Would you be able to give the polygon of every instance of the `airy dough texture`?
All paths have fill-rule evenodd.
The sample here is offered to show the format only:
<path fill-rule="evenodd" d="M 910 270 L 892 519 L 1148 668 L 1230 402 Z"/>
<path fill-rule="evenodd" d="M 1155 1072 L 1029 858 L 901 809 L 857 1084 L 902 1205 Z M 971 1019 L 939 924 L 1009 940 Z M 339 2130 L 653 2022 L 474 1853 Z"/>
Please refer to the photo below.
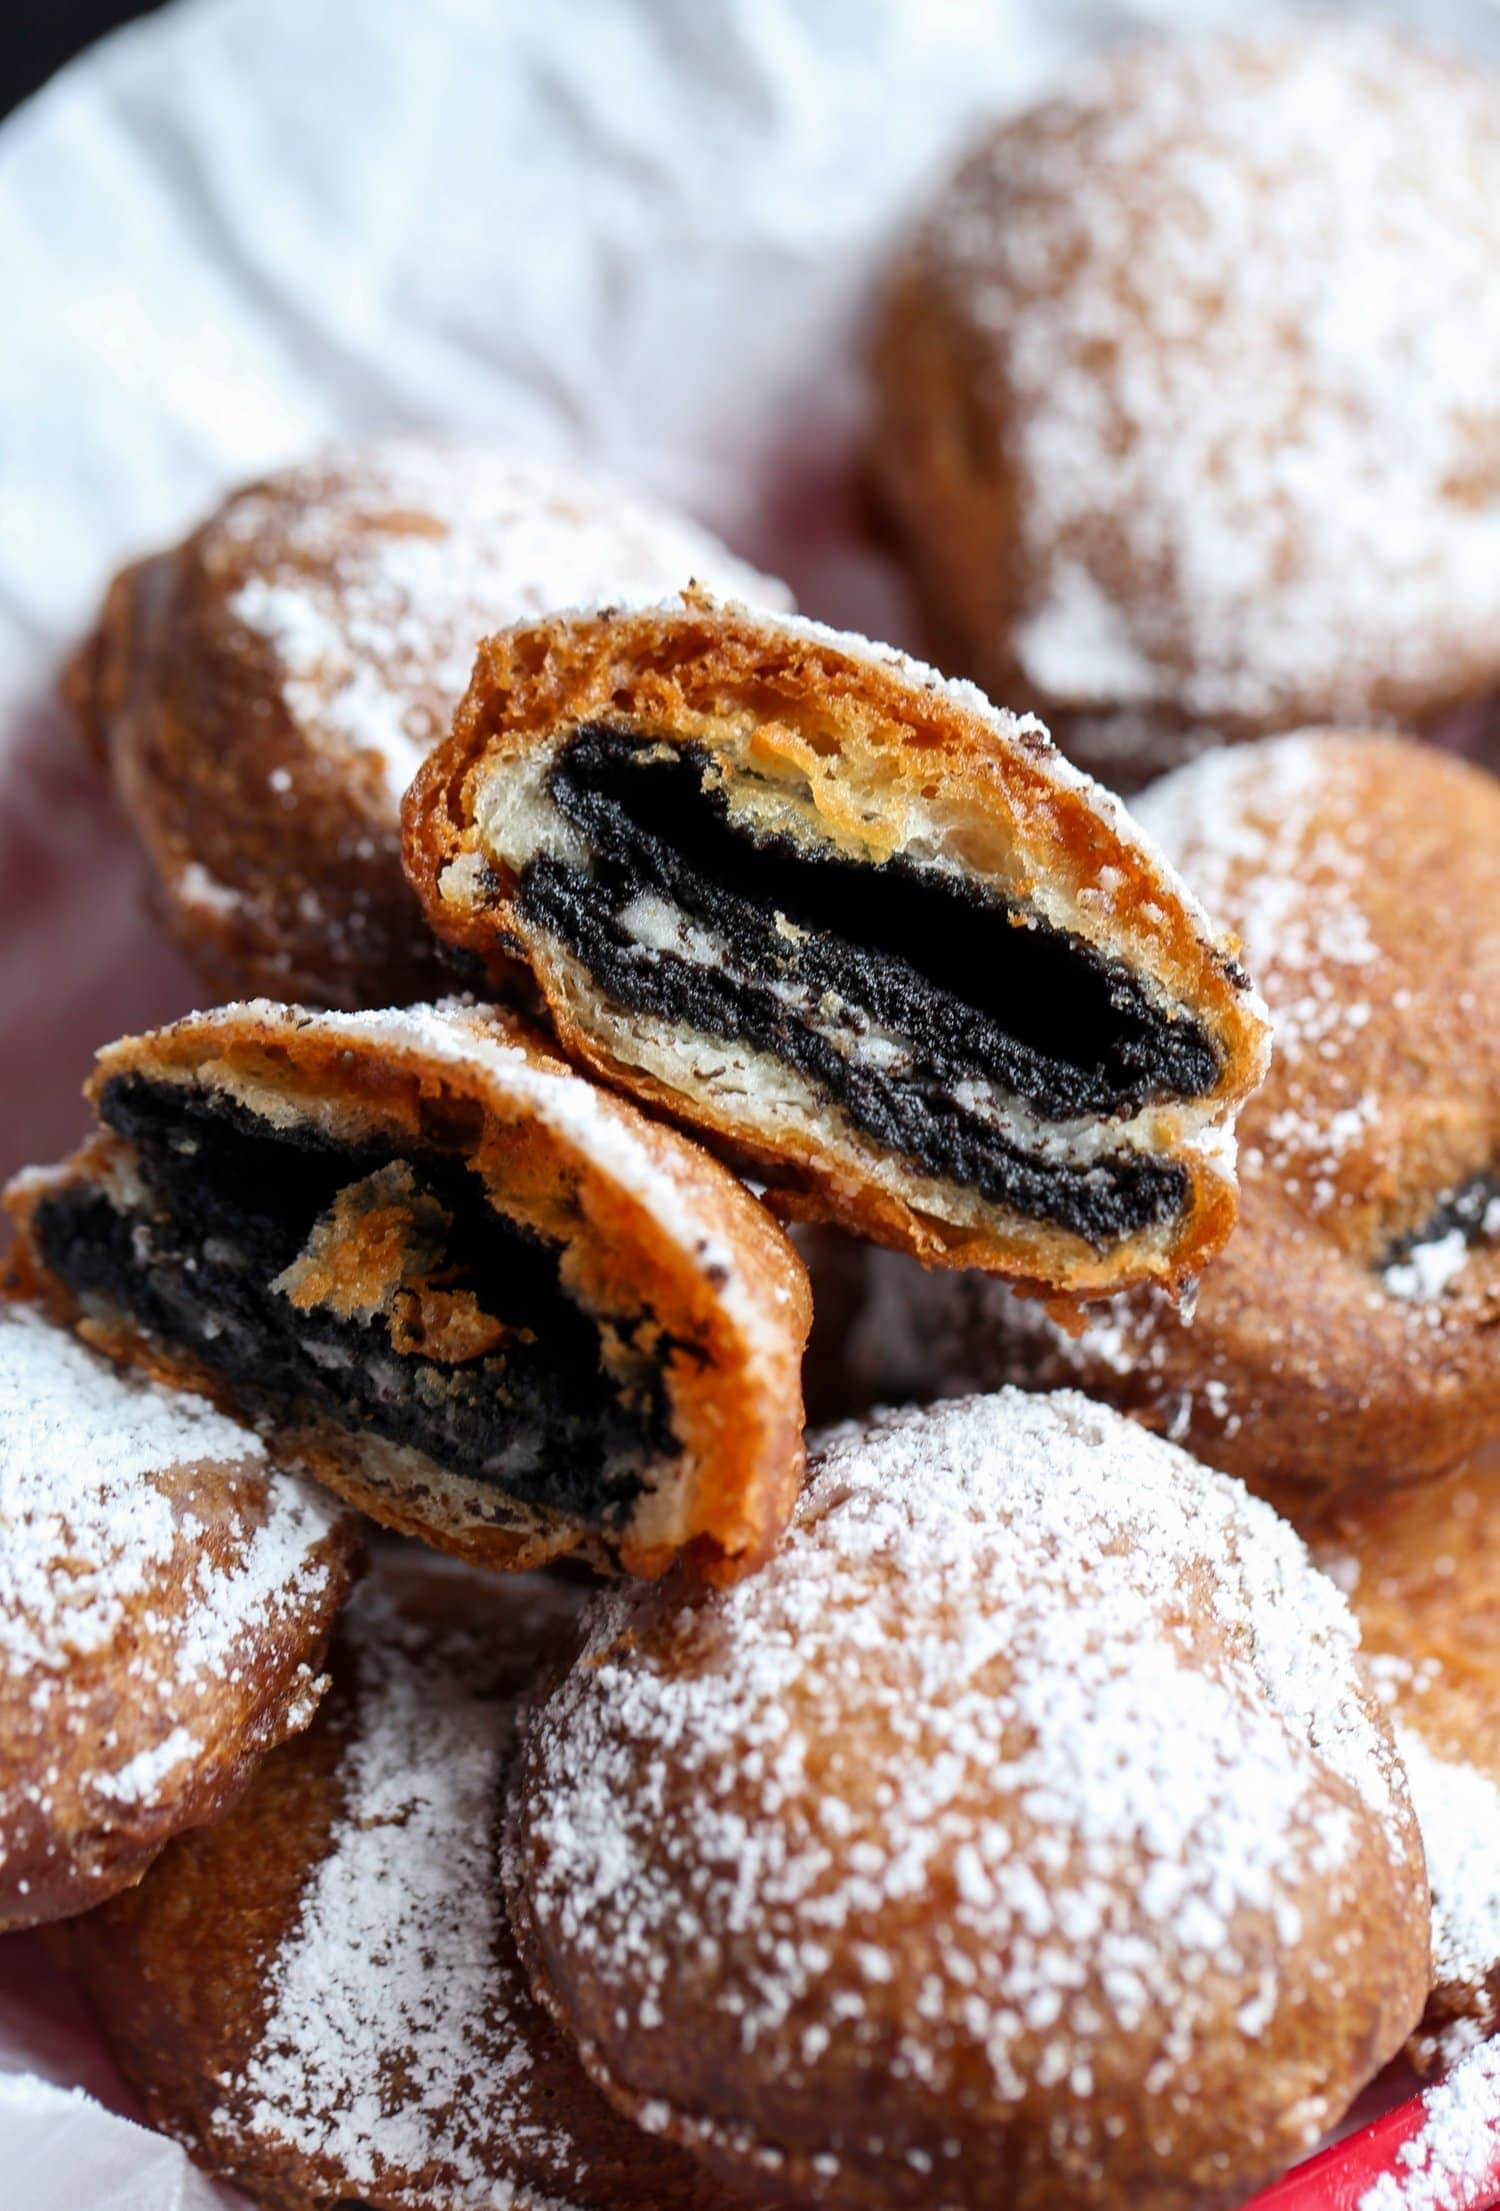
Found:
<path fill-rule="evenodd" d="M 562 618 L 488 639 L 450 740 L 432 754 L 405 800 L 407 868 L 434 928 L 504 981 L 524 954 L 566 1048 L 608 1079 L 701 1130 L 766 1182 L 783 1210 L 833 1218 L 939 1265 L 977 1265 L 1055 1293 L 1088 1297 L 1140 1278 L 1176 1287 L 1219 1249 L 1234 1220 L 1232 1116 L 1265 1070 L 1266 1034 L 1257 999 L 1226 945 L 1118 805 L 1061 760 L 1038 725 L 997 711 L 977 693 L 867 641 L 688 594 L 659 608 Z M 553 930 L 530 918 L 523 872 L 531 855 L 586 868 L 590 857 L 552 799 L 548 777 L 560 743 L 580 730 L 604 725 L 637 738 L 702 748 L 733 823 L 793 852 L 812 849 L 871 869 L 894 858 L 997 900 L 1121 969 L 1169 1028 L 1187 1018 L 1208 1041 L 1219 1070 L 1204 1095 L 1149 1099 L 1132 1111 L 1045 1122 L 1014 1098 L 996 1104 L 1026 1157 L 1095 1175 L 1104 1156 L 1173 1169 L 1186 1178 L 1179 1212 L 1135 1232 L 1094 1239 L 981 1196 L 975 1184 L 937 1178 L 862 1129 L 843 1108 L 772 1051 L 614 1002 Z"/>

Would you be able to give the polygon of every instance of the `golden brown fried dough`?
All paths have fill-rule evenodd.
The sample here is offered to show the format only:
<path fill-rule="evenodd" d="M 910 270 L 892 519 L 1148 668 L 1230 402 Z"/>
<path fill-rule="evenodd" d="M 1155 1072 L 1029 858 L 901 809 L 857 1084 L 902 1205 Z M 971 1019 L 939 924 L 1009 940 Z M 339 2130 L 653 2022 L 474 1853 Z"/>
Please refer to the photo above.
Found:
<path fill-rule="evenodd" d="M 783 587 L 756 575 L 694 524 L 602 480 L 474 444 L 401 440 L 337 449 L 236 491 L 183 544 L 124 570 L 111 587 L 97 629 L 69 668 L 65 694 L 107 769 L 154 871 L 162 918 L 217 992 L 259 991 L 331 1005 L 388 1005 L 434 994 L 444 971 L 400 871 L 398 808 L 402 791 L 464 692 L 478 638 L 499 623 L 633 593 L 651 596 L 698 578 L 776 605 L 790 603 Z"/>
<path fill-rule="evenodd" d="M 565 1047 L 599 1074 L 700 1131 L 761 1178 L 783 1210 L 831 1218 L 940 1265 L 976 1265 L 1067 1297 L 1094 1297 L 1131 1280 L 1180 1284 L 1221 1246 L 1235 1215 L 1227 1130 L 1264 1070 L 1265 1032 L 1247 978 L 1116 803 L 1059 759 L 1041 728 L 867 640 L 687 594 L 662 608 L 556 620 L 513 630 L 485 643 L 451 739 L 434 752 L 405 801 L 407 867 L 434 928 L 502 981 L 517 953 L 529 963 Z"/>
<path fill-rule="evenodd" d="M 533 1983 L 620 2109 L 645 2114 L 729 2181 L 755 2181 L 837 2210 L 1200 2211 L 1234 2203 L 1310 2146 L 1415 2024 L 1428 1986 L 1428 1895 L 1416 1825 L 1379 1702 L 1362 1676 L 1348 1607 L 1269 1508 L 1104 1406 L 1009 1391 L 833 1431 L 819 1452 L 784 1547 L 755 1579 L 701 1598 L 669 1584 L 599 1600 L 579 1659 L 526 1724 L 505 1862 L 513 1920 Z"/>
<path fill-rule="evenodd" d="M 458 1571 L 375 1569 L 341 1624 L 333 1655 L 334 1690 L 312 1731 L 268 1761 L 227 1820 L 172 1847 L 139 1890 L 61 1932 L 60 1948 L 83 1980 L 113 2051 L 157 2125 L 183 2142 L 202 2165 L 280 2211 L 319 2211 L 350 2200 L 383 2211 L 709 2211 L 723 2200 L 684 2154 L 629 2127 L 590 2084 L 569 2047 L 528 1996 L 494 1883 L 496 1831 L 516 1705 L 544 1640 L 565 1628 L 577 1600 L 539 1581 L 481 1586 Z"/>
<path fill-rule="evenodd" d="M 91 1085 L 101 1131 L 63 1168 L 24 1178 L 15 1198 L 24 1242 L 20 1272 L 107 1348 L 219 1395 L 273 1432 L 309 1469 L 378 1520 L 485 1565 L 522 1568 L 571 1551 L 616 1570 L 651 1576 L 682 1556 L 707 1579 L 734 1578 L 765 1557 L 789 1514 L 803 1464 L 798 1366 L 810 1316 L 805 1273 L 784 1234 L 737 1180 L 696 1146 L 579 1076 L 508 1015 L 455 1003 L 383 1013 L 319 1015 L 262 1001 L 205 1014 L 107 1049 Z"/>
<path fill-rule="evenodd" d="M 1465 2047 L 1500 2027 L 1500 1446 L 1457 1471 L 1419 1489 L 1347 1502 L 1313 1536 L 1314 1555 L 1347 1592 L 1376 1676 L 1391 1709 L 1424 1840 L 1433 1894 L 1434 1991 L 1411 2053 L 1422 2067 L 1451 2062 Z"/>
<path fill-rule="evenodd" d="M 1491 71 L 1378 27 L 1327 26 L 1135 44 L 1106 54 L 974 148 L 922 218 L 892 273 L 877 332 L 872 467 L 947 655 L 995 694 L 1043 714 L 1065 751 L 1127 790 L 1211 744 L 1316 723 L 1478 724 L 1499 683 L 1500 307 L 1491 275 L 1500 255 L 1500 94 Z"/>
<path fill-rule="evenodd" d="M 85 1909 L 136 1880 L 173 1835 L 217 1816 L 244 1785 L 262 1753 L 309 1723 L 327 1684 L 319 1672 L 332 1620 L 349 1586 L 353 1521 L 274 1464 L 260 1438 L 193 1397 L 121 1371 L 28 1306 L 0 1303 L 0 1928 L 29 1926 Z"/>
<path fill-rule="evenodd" d="M 1240 1118 L 1241 1221 L 1224 1254 L 1206 1273 L 1191 1323 L 1148 1293 L 1113 1302 L 1075 1340 L 975 1278 L 949 1284 L 879 1258 L 853 1337 L 816 1355 L 845 1364 L 845 1402 L 892 1394 L 947 1394 L 1020 1378 L 1045 1386 L 1071 1380 L 1143 1417 L 1301 1518 L 1330 1498 L 1442 1475 L 1500 1431 L 1500 782 L 1478 769 L 1390 736 L 1306 733 L 1209 757 L 1172 775 L 1137 803 L 1142 818 L 1210 907 L 1238 932 L 1270 1006 L 1276 1035 L 1270 1076 Z"/>

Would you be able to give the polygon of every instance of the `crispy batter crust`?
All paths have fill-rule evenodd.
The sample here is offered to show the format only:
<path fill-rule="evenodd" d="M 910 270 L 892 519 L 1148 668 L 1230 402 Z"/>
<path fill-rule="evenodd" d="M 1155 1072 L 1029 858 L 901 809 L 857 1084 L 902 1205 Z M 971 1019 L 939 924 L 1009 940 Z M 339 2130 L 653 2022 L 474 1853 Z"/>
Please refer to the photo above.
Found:
<path fill-rule="evenodd" d="M 351 1585 L 357 1548 L 353 1518 L 332 1512 L 296 1529 L 284 1519 L 268 1539 L 280 1569 L 251 1570 L 248 1561 L 288 1477 L 261 1456 L 237 1461 L 199 1459 L 160 1464 L 141 1477 L 139 1509 L 123 1494 L 97 1507 L 88 1485 L 99 1469 L 79 1466 L 77 1495 L 54 1494 L 40 1509 L 55 1516 L 56 1551 L 44 1558 L 31 1527 L 25 1469 L 2 1464 L 4 1572 L 0 1640 L 0 1929 L 34 1926 L 88 1909 L 137 1881 L 171 1837 L 216 1819 L 244 1788 L 265 1752 L 308 1725 L 327 1683 L 319 1675 L 330 1630 Z M 151 1511 L 159 1498 L 171 1516 L 170 1538 L 133 1549 L 107 1518 Z M 139 1377 L 110 1377 L 100 1361 L 104 1387 L 118 1390 L 121 1428 L 132 1422 L 141 1393 Z M 206 1663 L 197 1655 L 205 1638 L 223 1640 L 220 1661 Z M 49 1660 L 43 1649 L 55 1627 L 63 1648 Z M 0 1327 L 17 1326 L 7 1305 Z"/>
<path fill-rule="evenodd" d="M 1308 1531 L 1315 1557 L 1345 1586 L 1404 1743 L 1411 1737 L 1441 1765 L 1421 1777 L 1413 1766 L 1413 1792 L 1427 1838 L 1434 1898 L 1436 1982 L 1411 2054 L 1424 2069 L 1443 2059 L 1451 2031 L 1492 2033 L 1500 2021 L 1500 1648 L 1500 1443 L 1448 1476 L 1416 1490 L 1345 1500 Z M 1477 1777 L 1495 1793 L 1468 1788 L 1475 1808 L 1461 1818 L 1454 1791 L 1465 1784 L 1454 1768 Z M 1445 1942 L 1444 1919 L 1453 1923 L 1453 1940 Z"/>
<path fill-rule="evenodd" d="M 1048 1293 L 1091 1298 L 1143 1277 L 1175 1288 L 1220 1249 L 1234 1222 L 1235 1188 L 1222 1146 L 1207 1140 L 1226 1126 L 1263 1071 L 1266 1034 L 1242 970 L 1116 804 L 1060 761 L 1039 726 L 996 713 L 978 694 L 862 641 L 688 594 L 654 610 L 570 617 L 507 632 L 485 642 L 450 740 L 433 753 L 405 799 L 405 864 L 434 929 L 503 979 L 516 952 L 528 959 L 565 1048 L 606 1078 L 703 1132 L 768 1182 L 772 1203 L 791 1216 L 832 1218 L 935 1264 L 983 1267 Z M 1183 1165 L 1193 1194 L 1180 1221 L 1101 1252 L 1078 1236 L 922 1180 L 830 1109 L 769 1121 L 753 1061 L 730 1082 L 673 1080 L 626 1054 L 585 971 L 528 923 L 518 904 L 519 875 L 491 851 L 475 818 L 477 797 L 573 726 L 595 720 L 674 742 L 696 741 L 785 790 L 785 816 L 810 820 L 843 851 L 876 864 L 901 846 L 910 809 L 925 809 L 966 868 L 1045 908 L 1092 947 L 1122 959 L 1174 1004 L 1187 1007 L 1219 1047 L 1223 1072 L 1206 1101 L 1153 1108 L 1145 1150 Z"/>
<path fill-rule="evenodd" d="M 667 1361 L 667 1387 L 681 1467 L 640 1497 L 617 1540 L 564 1514 L 510 1499 L 493 1487 L 448 1475 L 428 1458 L 320 1424 L 290 1432 L 300 1460 L 332 1488 L 385 1524 L 489 1567 L 525 1568 L 573 1551 L 606 1568 L 652 1577 L 681 1556 L 707 1581 L 728 1580 L 753 1569 L 771 1550 L 791 1508 L 802 1469 L 800 1358 L 811 1315 L 805 1271 L 783 1233 L 737 1180 L 690 1142 L 580 1078 L 513 1018 L 494 1009 L 416 1008 L 409 1013 L 338 1017 L 254 1001 L 118 1043 L 102 1054 L 90 1091 L 130 1070 L 229 1088 L 287 1114 L 310 1113 L 350 1145 L 374 1134 L 459 1150 L 488 1181 L 502 1212 L 564 1248 L 563 1283 L 585 1308 L 601 1315 L 648 1306 L 666 1335 L 697 1350 Z M 189 1355 L 141 1337 L 118 1312 L 77 1315 L 64 1285 L 48 1274 L 30 1231 L 38 1204 L 56 1178 L 28 1177 L 10 1199 L 21 1230 L 18 1277 L 79 1323 L 91 1339 L 167 1378 L 222 1394 L 222 1386 Z M 92 1140 L 57 1174 L 85 1185 L 106 1175 L 120 1147 L 108 1133 Z"/>
<path fill-rule="evenodd" d="M 402 1988 L 383 2039 L 393 2056 L 388 2127 L 366 2107 L 356 2122 L 342 2105 L 307 2110 L 294 2089 L 281 2101 L 259 2102 L 249 2077 L 267 2059 L 266 2028 L 275 2011 L 278 1974 L 323 1859 L 337 1846 L 369 1724 L 347 1627 L 332 1651 L 333 1690 L 312 1729 L 266 1762 L 233 1812 L 215 1827 L 174 1844 L 142 1888 L 55 1934 L 52 1944 L 83 1984 L 116 2059 L 144 2100 L 152 2123 L 182 2142 L 209 2172 L 242 2185 L 275 2211 L 317 2211 L 355 2197 L 374 2211 L 447 2211 L 458 2200 L 514 2203 L 514 2211 L 711 2211 L 723 2197 L 683 2154 L 629 2127 L 591 2086 L 566 2040 L 530 2002 L 501 1915 L 489 1951 L 462 1961 L 484 2007 L 469 2027 L 468 2055 L 489 2053 L 498 2077 L 466 2079 L 427 2021 L 421 1992 Z M 450 1574 L 385 1566 L 374 1576 L 400 1604 L 399 1635 L 412 1644 L 418 1676 L 437 1695 L 449 1674 L 502 1731 L 548 1637 L 556 1638 L 567 1611 L 562 1592 L 532 1585 L 505 1601 Z M 349 1975 L 368 1993 L 380 1965 L 340 1953 L 334 1928 L 328 1964 L 331 2006 Z M 349 2172 L 338 2136 L 358 2124 L 381 2167 L 378 2181 Z M 406 1894 L 385 1899 L 393 1921 L 419 1907 Z M 327 2047 L 337 2053 L 343 2021 L 330 2013 Z M 414 2095 L 421 2107 L 415 2124 L 401 2104 Z M 425 1876 L 441 1894 L 444 1868 Z"/>

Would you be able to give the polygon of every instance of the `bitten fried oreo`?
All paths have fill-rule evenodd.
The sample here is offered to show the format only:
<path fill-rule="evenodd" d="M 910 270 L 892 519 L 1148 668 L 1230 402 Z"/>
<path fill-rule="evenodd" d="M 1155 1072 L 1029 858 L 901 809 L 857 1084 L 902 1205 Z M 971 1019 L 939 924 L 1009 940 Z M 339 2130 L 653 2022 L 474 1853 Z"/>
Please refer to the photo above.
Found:
<path fill-rule="evenodd" d="M 755 1579 L 699 1599 L 670 1584 L 598 1601 L 578 1660 L 526 1723 L 505 1859 L 512 1917 L 532 1981 L 612 2100 L 695 2151 L 716 2173 L 840 2210 L 1162 2211 L 1233 2204 L 1313 2143 L 1412 2027 L 1427 1993 L 1429 1897 L 1409 1797 L 1342 1598 L 1271 1509 L 1129 1421 L 1070 1392 L 1048 1399 L 1011 1391 L 836 1430 L 823 1442 L 784 1546 Z"/>
<path fill-rule="evenodd" d="M 349 1586 L 352 1518 L 275 1466 L 260 1439 L 198 1397 L 165 1389 L 116 1368 L 31 1307 L 0 1304 L 0 1928 L 29 1926 L 85 1909 L 133 1882 L 174 1834 L 216 1817 L 244 1784 L 261 1754 L 308 1723 L 327 1684 L 319 1672 L 332 1620 Z"/>
<path fill-rule="evenodd" d="M 457 1004 L 341 1016 L 257 1002 L 195 1017 L 104 1051 L 90 1088 L 101 1131 L 64 1167 L 23 1178 L 14 1201 L 23 1227 L 20 1273 L 107 1348 L 219 1394 L 336 1490 L 383 1522 L 487 1565 L 520 1568 L 566 1552 L 647 1576 L 684 1554 L 698 1574 L 729 1579 L 763 1558 L 787 1517 L 802 1467 L 799 1361 L 809 1319 L 805 1272 L 784 1235 L 740 1183 L 696 1147 L 575 1074 L 507 1015 Z"/>
<path fill-rule="evenodd" d="M 60 1932 L 59 1947 L 86 1987 L 113 2051 L 156 2125 L 183 2142 L 200 2163 L 279 2211 L 319 2211 L 350 2203 L 382 2211 L 710 2211 L 722 2199 L 683 2153 L 634 2130 L 590 2084 L 570 2048 L 528 1996 L 495 1884 L 496 1829 L 517 1699 L 535 1665 L 539 1641 L 567 1627 L 568 1593 L 535 1581 L 478 1588 L 459 1572 L 375 1570 L 342 1620 L 331 1660 L 335 1687 L 312 1730 L 269 1760 L 227 1820 L 172 1847 L 139 1890 Z"/>
<path fill-rule="evenodd" d="M 485 642 L 451 739 L 433 754 L 405 801 L 407 867 L 435 930 L 503 976 L 514 954 L 528 962 L 566 1048 L 608 1079 L 702 1131 L 765 1181 L 782 1209 L 829 1216 L 939 1264 L 976 1266 L 1083 1297 L 1141 1278 L 1177 1285 L 1217 1250 L 1234 1220 L 1231 1119 L 1262 1071 L 1266 1035 L 1247 978 L 1120 808 L 1057 757 L 1042 729 L 868 641 L 688 594 L 665 606 L 522 626 Z"/>
<path fill-rule="evenodd" d="M 1076 1339 L 976 1279 L 939 1282 L 876 1257 L 866 1307 L 846 1345 L 827 1348 L 856 1372 L 850 1401 L 897 1392 L 930 1396 L 1023 1379 L 1045 1386 L 1070 1380 L 1141 1415 L 1300 1518 L 1327 1498 L 1442 1475 L 1500 1433 L 1500 784 L 1480 769 L 1391 736 L 1305 733 L 1207 757 L 1169 777 L 1137 803 L 1140 816 L 1212 909 L 1238 933 L 1271 1007 L 1276 1039 L 1270 1076 L 1240 1118 L 1240 1225 L 1204 1280 L 1190 1325 L 1149 1292 L 1103 1306 Z"/>
<path fill-rule="evenodd" d="M 922 218 L 893 271 L 877 332 L 872 467 L 952 665 L 1046 718 L 1062 748 L 1119 788 L 1132 788 L 1208 744 L 1330 721 L 1355 729 L 1389 721 L 1465 737 L 1494 749 L 1500 642 L 1495 391 L 1500 387 L 1500 80 L 1487 68 L 1375 26 L 1328 25 L 1133 44 L 1106 53 L 974 148 Z"/>
<path fill-rule="evenodd" d="M 739 563 L 703 529 L 606 481 L 476 444 L 399 440 L 335 450 L 236 491 L 179 546 L 125 569 L 110 588 L 96 631 L 73 660 L 64 689 L 82 727 L 101 755 L 155 874 L 159 908 L 180 945 L 219 992 L 257 991 L 331 1005 L 381 1005 L 434 995 L 444 972 L 400 870 L 400 795 L 465 690 L 478 637 L 501 622 L 702 580 L 778 606 L 790 603 L 784 588 Z"/>
<path fill-rule="evenodd" d="M 1433 1896 L 1433 1992 L 1411 2052 L 1419 2066 L 1448 2065 L 1470 2045 L 1500 2028 L 1500 1446 L 1422 1489 L 1348 1501 L 1313 1535 L 1313 1554 L 1347 1593 L 1380 1687 L 1388 1703 L 1423 1835 Z"/>

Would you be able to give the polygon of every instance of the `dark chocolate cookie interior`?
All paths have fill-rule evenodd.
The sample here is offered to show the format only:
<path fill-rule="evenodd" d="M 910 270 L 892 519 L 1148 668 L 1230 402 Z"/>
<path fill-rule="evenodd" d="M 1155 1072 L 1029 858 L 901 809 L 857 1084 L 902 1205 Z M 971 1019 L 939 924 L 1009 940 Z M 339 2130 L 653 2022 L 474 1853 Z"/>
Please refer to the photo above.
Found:
<path fill-rule="evenodd" d="M 793 1067 L 867 1134 L 933 1177 L 978 1189 L 986 1198 L 1071 1230 L 1100 1246 L 1181 1213 L 1189 1188 L 1181 1168 L 1120 1152 L 1085 1167 L 1044 1159 L 963 1101 L 964 1087 L 983 1083 L 1047 1121 L 1130 1116 L 1148 1102 L 1203 1096 L 1219 1079 L 1220 1054 L 1198 1022 L 1163 1010 L 1123 966 L 973 881 L 892 858 L 879 866 L 753 834 L 731 820 L 712 754 L 702 745 L 666 745 L 592 723 L 560 745 L 549 777 L 552 800 L 588 843 L 588 873 L 541 853 L 522 868 L 519 907 L 578 956 L 611 1003 L 762 1050 Z M 715 939 L 716 957 L 697 959 L 636 941 L 621 919 L 641 894 L 654 894 Z"/>
<path fill-rule="evenodd" d="M 655 1330 L 649 1313 L 612 1317 L 639 1353 L 625 1387 L 603 1370 L 598 1325 L 560 1287 L 557 1250 L 496 1213 L 481 1178 L 457 1155 L 341 1145 L 305 1121 L 277 1128 L 224 1094 L 127 1074 L 109 1081 L 99 1102 L 102 1119 L 133 1144 L 147 1198 L 124 1213 L 98 1188 L 64 1188 L 41 1203 L 36 1227 L 45 1261 L 77 1294 L 104 1296 L 153 1337 L 188 1350 L 225 1381 L 250 1415 L 312 1414 L 426 1452 L 445 1470 L 608 1527 L 626 1519 L 646 1468 L 674 1452 L 662 1365 L 676 1347 Z M 389 1314 L 340 1313 L 338 1295 L 304 1309 L 275 1283 L 301 1260 L 318 1229 L 368 1192 L 397 1189 L 437 1242 L 423 1261 L 423 1283 L 437 1283 L 441 1308 L 467 1314 L 474 1355 L 424 1355 L 422 1313 L 407 1292 L 398 1297 L 395 1331 Z"/>

